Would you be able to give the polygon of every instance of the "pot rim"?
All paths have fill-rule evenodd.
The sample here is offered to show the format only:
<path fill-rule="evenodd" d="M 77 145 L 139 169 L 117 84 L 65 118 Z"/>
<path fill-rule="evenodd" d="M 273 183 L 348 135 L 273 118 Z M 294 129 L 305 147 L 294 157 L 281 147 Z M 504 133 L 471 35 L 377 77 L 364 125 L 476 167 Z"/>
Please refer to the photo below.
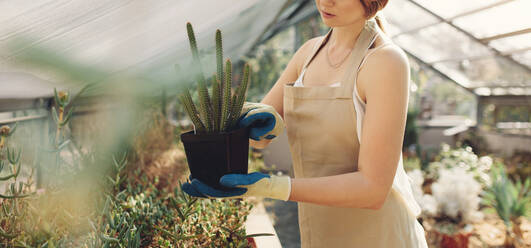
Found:
<path fill-rule="evenodd" d="M 243 127 L 229 131 L 230 132 L 221 132 L 203 133 L 199 133 L 195 134 L 193 130 L 186 132 L 180 134 L 181 140 L 183 142 L 195 142 L 208 140 L 215 141 L 219 141 L 224 140 L 229 136 L 238 136 L 246 132 L 249 132 L 250 128 L 248 125 L 247 127 Z"/>

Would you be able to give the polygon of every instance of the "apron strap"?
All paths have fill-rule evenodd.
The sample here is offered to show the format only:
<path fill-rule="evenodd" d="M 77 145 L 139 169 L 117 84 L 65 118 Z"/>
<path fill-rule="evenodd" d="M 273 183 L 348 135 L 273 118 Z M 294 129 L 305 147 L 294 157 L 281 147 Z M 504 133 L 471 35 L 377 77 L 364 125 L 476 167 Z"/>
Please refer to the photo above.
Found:
<path fill-rule="evenodd" d="M 315 44 L 312 49 L 311 55 L 307 57 L 307 58 L 303 66 L 301 71 L 303 71 L 308 65 L 315 56 L 318 51 L 322 46 L 324 42 L 328 39 L 332 32 L 333 28 L 330 28 L 329 30 L 320 41 L 315 42 Z"/>
<path fill-rule="evenodd" d="M 345 97 L 351 97 L 355 85 L 358 72 L 364 57 L 366 53 L 376 39 L 378 33 L 377 28 L 377 24 L 373 17 L 367 21 L 358 38 L 355 45 L 354 49 L 350 55 L 348 68 L 352 68 L 346 72 L 341 81 L 341 87 L 345 88 Z"/>

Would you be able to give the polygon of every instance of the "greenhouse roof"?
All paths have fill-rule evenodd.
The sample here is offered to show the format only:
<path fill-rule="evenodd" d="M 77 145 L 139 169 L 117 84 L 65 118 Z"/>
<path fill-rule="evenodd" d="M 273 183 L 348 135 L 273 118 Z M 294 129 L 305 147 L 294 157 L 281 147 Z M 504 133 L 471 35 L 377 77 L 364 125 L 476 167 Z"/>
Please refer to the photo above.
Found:
<path fill-rule="evenodd" d="M 105 69 L 113 74 L 125 72 L 136 72 L 154 78 L 172 78 L 175 74 L 174 65 L 189 58 L 190 54 L 185 25 L 188 20 L 193 24 L 200 50 L 211 51 L 214 46 L 214 35 L 217 28 L 222 31 L 225 57 L 236 61 L 258 44 L 267 40 L 280 30 L 318 13 L 312 0 L 275 0 L 261 1 L 257 0 L 133 1 L 129 0 L 103 1 L 42 0 L 38 1 L 1 1 L 0 7 L 0 72 L 26 72 L 48 81 L 55 81 L 43 72 L 15 65 L 11 63 L 35 47 L 52 47 L 55 56 L 65 56 L 77 63 Z M 388 22 L 387 31 L 396 43 L 410 55 L 459 85 L 478 95 L 531 95 L 531 19 L 528 15 L 531 4 L 530 0 L 470 0 L 466 1 L 450 0 L 443 1 L 423 0 L 391 0 L 383 12 Z M 31 41 L 15 48 L 8 45 L 12 38 L 29 37 Z M 207 69 L 207 73 L 215 71 L 213 67 Z"/>
<path fill-rule="evenodd" d="M 531 19 L 528 14 L 531 9 L 531 0 L 469 0 L 465 1 L 455 0 L 436 1 L 430 0 L 391 0 L 382 12 L 387 22 L 387 31 L 395 43 L 402 47 L 408 54 L 442 74 L 459 85 L 478 95 L 531 95 Z M 307 17 L 318 14 L 314 1 L 302 0 L 296 2 L 283 16 L 276 28 L 281 30 L 285 24 L 297 22 Z M 275 34 L 274 29 L 270 35 Z"/>
<path fill-rule="evenodd" d="M 441 1 L 419 0 L 394 0 L 389 3 L 384 13 L 391 27 L 389 31 L 395 42 L 414 56 L 443 73 L 462 86 L 473 90 L 477 95 L 531 95 L 531 19 L 528 14 L 531 7 L 531 1 L 525 0 L 471 0 L 465 1 L 451 0 Z"/>
<path fill-rule="evenodd" d="M 7 72 L 28 73 L 45 80 L 62 84 L 53 73 L 24 65 L 19 62 L 43 49 L 52 52 L 40 57 L 60 58 L 62 65 L 72 63 L 87 68 L 91 68 L 90 75 L 80 75 L 88 79 L 101 80 L 123 73 L 135 73 L 156 82 L 160 79 L 175 81 L 175 64 L 183 65 L 188 63 L 191 56 L 186 27 L 186 23 L 191 21 L 200 51 L 209 52 L 214 48 L 216 29 L 220 29 L 223 37 L 224 58 L 236 61 L 254 46 L 260 36 L 274 20 L 287 1 L 283 0 L 228 0 L 222 1 L 204 0 L 142 1 L 120 0 L 113 1 L 101 0 L 90 1 L 74 0 L 44 0 L 40 1 L 0 1 L 0 73 Z M 213 68 L 207 68 L 205 73 L 213 72 Z M 10 83 L 4 80 L 0 86 Z"/>

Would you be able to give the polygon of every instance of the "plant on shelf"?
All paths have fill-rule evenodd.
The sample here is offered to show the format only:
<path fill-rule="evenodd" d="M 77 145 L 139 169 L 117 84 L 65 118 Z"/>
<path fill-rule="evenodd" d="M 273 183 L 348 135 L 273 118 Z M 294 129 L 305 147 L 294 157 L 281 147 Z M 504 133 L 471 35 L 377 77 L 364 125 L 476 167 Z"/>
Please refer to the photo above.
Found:
<path fill-rule="evenodd" d="M 522 183 L 519 177 L 514 184 L 509 178 L 505 170 L 505 166 L 501 163 L 496 163 L 491 172 L 492 181 L 492 185 L 482 192 L 483 198 L 483 203 L 495 210 L 498 215 L 503 221 L 506 227 L 506 236 L 504 244 L 505 247 L 515 247 L 515 242 L 521 242 L 523 238 L 523 234 L 520 228 L 520 217 L 527 217 L 531 216 L 531 178 L 526 178 L 524 183 Z"/>
<path fill-rule="evenodd" d="M 192 26 L 188 21 L 187 26 L 188 36 L 193 58 L 193 68 L 199 96 L 199 108 L 194 104 L 188 87 L 185 87 L 182 93 L 178 96 L 194 126 L 197 133 L 213 133 L 228 132 L 235 129 L 243 107 L 250 78 L 250 65 L 245 63 L 243 71 L 243 76 L 241 84 L 240 84 L 233 95 L 231 91 L 232 71 L 232 64 L 229 58 L 225 63 L 225 70 L 223 67 L 223 55 L 221 31 L 217 28 L 215 37 L 216 45 L 216 51 L 217 73 L 211 78 L 212 86 L 212 99 L 210 96 L 206 84 L 206 80 L 203 74 L 196 40 Z"/>

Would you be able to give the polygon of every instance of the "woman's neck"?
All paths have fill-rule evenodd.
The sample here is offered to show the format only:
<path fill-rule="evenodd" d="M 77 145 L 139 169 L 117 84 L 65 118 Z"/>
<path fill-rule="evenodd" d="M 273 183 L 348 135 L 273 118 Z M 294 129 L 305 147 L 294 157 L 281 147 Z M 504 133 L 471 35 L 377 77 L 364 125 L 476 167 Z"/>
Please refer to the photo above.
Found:
<path fill-rule="evenodd" d="M 354 47 L 358 37 L 364 27 L 366 19 L 361 19 L 357 22 L 353 23 L 349 25 L 334 27 L 329 39 L 330 50 L 350 50 Z"/>

